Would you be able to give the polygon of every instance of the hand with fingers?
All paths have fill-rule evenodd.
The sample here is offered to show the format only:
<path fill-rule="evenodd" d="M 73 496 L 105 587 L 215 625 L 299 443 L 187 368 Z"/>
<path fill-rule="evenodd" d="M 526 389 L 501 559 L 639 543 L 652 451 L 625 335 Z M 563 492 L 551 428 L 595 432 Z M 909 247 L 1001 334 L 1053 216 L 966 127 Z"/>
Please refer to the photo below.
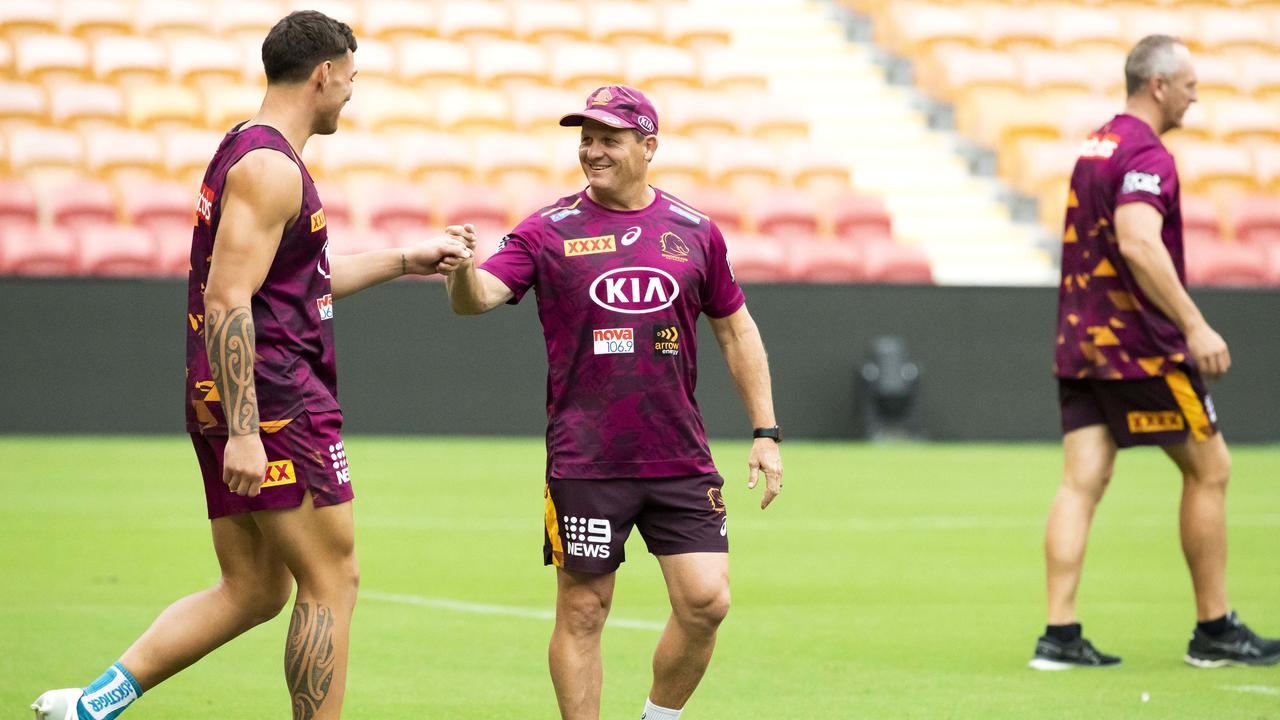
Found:
<path fill-rule="evenodd" d="M 438 272 L 446 275 L 473 256 L 473 249 L 475 242 L 474 228 L 468 233 L 462 228 L 469 226 L 451 226 L 444 235 L 417 243 L 409 248 L 404 255 L 406 274 L 428 275 Z M 458 232 L 453 232 L 454 228 L 458 228 Z"/>
<path fill-rule="evenodd" d="M 761 501 L 761 509 L 765 509 L 778 495 L 782 489 L 783 468 L 778 443 L 772 439 L 766 438 L 758 438 L 754 440 L 749 459 L 749 475 L 748 488 L 753 489 L 757 486 L 760 472 L 763 471 L 765 478 L 765 487 Z"/>
<path fill-rule="evenodd" d="M 1225 340 L 1205 322 L 1191 329 L 1185 334 L 1189 351 L 1201 372 L 1207 377 L 1216 379 L 1227 372 L 1231 364 L 1230 354 Z"/>
<path fill-rule="evenodd" d="M 241 496 L 255 497 L 259 495 L 266 473 L 267 459 L 264 447 L 259 435 L 254 432 L 249 434 L 230 436 L 225 447 L 223 458 L 223 479 L 231 491 Z"/>

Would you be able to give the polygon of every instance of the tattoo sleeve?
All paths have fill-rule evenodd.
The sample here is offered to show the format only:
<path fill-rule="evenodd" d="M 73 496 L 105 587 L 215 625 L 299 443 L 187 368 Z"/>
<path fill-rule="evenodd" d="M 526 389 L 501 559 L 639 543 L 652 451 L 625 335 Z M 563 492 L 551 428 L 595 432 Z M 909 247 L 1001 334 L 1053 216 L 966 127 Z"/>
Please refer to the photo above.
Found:
<path fill-rule="evenodd" d="M 334 614 L 329 608 L 314 602 L 298 602 L 294 608 L 290 622 L 286 644 L 285 661 L 286 681 L 291 694 L 294 720 L 309 720 L 315 717 L 328 695 L 334 673 L 336 656 L 334 644 Z"/>
<path fill-rule="evenodd" d="M 233 436 L 258 433 L 259 427 L 259 415 L 254 378 L 255 331 L 251 310 L 248 306 L 239 306 L 226 311 L 218 310 L 206 310 L 205 343 L 214 383 L 221 397 L 229 434 Z"/>

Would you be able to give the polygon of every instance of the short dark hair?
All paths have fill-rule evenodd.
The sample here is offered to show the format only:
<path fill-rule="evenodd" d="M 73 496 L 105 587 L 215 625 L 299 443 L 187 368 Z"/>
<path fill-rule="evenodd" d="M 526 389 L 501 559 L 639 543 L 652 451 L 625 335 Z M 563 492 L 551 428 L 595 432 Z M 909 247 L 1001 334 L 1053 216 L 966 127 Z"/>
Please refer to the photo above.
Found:
<path fill-rule="evenodd" d="M 1181 40 L 1174 36 L 1159 34 L 1145 36 L 1134 46 L 1126 58 L 1125 67 L 1126 88 L 1128 96 L 1132 96 L 1141 91 L 1153 76 L 1172 76 L 1177 70 L 1177 61 L 1173 54 L 1173 47 L 1182 44 Z"/>
<path fill-rule="evenodd" d="M 322 62 L 340 57 L 349 50 L 354 52 L 358 45 L 350 27 L 319 12 L 306 10 L 291 13 L 276 23 L 263 42 L 261 51 L 264 68 L 269 83 L 296 83 L 306 80 L 317 65 Z"/>

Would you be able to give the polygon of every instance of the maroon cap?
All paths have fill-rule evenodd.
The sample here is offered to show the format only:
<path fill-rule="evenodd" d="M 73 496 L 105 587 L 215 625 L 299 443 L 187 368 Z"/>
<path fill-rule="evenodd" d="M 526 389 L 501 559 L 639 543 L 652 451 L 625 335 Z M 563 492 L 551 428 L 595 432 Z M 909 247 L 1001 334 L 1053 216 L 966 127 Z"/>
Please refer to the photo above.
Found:
<path fill-rule="evenodd" d="M 658 117 L 653 105 L 640 91 L 627 86 L 611 85 L 596 89 L 588 98 L 586 108 L 582 111 L 566 115 L 560 119 L 560 126 L 582 126 L 584 118 L 591 118 L 613 127 L 636 129 L 646 135 L 656 135 L 658 131 Z"/>

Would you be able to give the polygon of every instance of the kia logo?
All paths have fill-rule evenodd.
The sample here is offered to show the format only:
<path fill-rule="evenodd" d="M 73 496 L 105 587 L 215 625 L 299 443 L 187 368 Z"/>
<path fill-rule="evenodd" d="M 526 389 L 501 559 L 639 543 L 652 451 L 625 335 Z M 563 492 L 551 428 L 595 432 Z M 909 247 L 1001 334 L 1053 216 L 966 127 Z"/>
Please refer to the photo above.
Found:
<path fill-rule="evenodd" d="M 674 277 L 661 269 L 649 267 L 626 267 L 611 270 L 600 275 L 590 286 L 589 293 L 593 302 L 602 308 L 626 314 L 641 314 L 659 311 L 671 306 L 679 293 L 679 287 Z"/>

